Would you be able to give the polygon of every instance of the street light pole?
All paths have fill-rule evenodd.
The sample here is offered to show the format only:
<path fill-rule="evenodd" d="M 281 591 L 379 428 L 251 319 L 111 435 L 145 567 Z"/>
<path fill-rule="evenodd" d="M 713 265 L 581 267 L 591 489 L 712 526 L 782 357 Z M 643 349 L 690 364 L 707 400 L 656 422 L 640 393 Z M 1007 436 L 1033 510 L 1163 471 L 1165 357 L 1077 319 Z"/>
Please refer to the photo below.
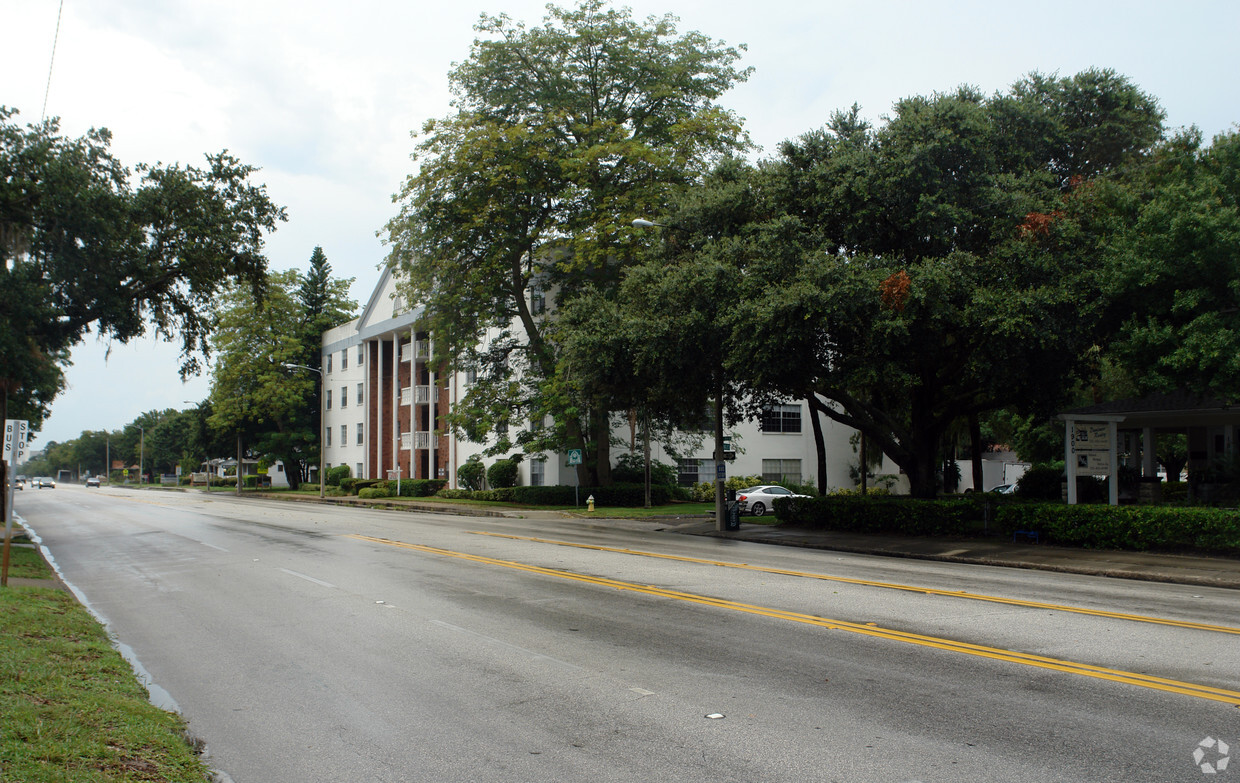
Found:
<path fill-rule="evenodd" d="M 144 428 L 142 425 L 138 425 L 140 430 L 140 456 L 139 479 L 139 487 L 141 488 L 143 484 L 144 472 Z"/>
<path fill-rule="evenodd" d="M 325 444 L 324 431 L 326 427 L 324 402 L 325 396 L 324 391 L 325 377 L 321 369 L 293 363 L 283 363 L 282 366 L 286 368 L 307 370 L 318 374 L 320 378 L 320 426 L 318 435 L 320 440 L 320 455 L 318 477 L 321 499 L 325 497 L 325 484 L 326 478 L 324 470 L 325 450 Z"/>
<path fill-rule="evenodd" d="M 715 468 L 715 518 L 716 530 L 721 532 L 726 530 L 725 493 L 725 471 L 723 431 L 723 381 L 721 376 L 716 392 L 714 432 L 715 436 L 714 458 Z M 636 228 L 650 228 L 654 227 L 680 231 L 688 233 L 685 229 L 674 225 L 662 224 L 642 218 L 632 220 L 632 226 Z M 647 482 L 649 473 L 648 455 L 647 457 Z"/>

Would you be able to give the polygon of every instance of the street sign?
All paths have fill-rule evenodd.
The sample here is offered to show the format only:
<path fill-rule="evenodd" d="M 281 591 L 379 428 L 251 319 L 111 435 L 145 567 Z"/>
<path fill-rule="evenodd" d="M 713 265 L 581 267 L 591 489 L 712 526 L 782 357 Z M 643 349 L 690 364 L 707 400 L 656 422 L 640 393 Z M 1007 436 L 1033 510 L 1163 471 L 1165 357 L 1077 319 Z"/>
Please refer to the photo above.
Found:
<path fill-rule="evenodd" d="M 583 460 L 582 455 L 582 449 L 569 449 L 567 452 L 567 465 L 572 466 L 581 465 Z"/>
<path fill-rule="evenodd" d="M 28 420 L 5 420 L 5 428 L 3 448 L 3 459 L 11 465 L 16 466 L 22 464 L 25 460 L 28 435 Z"/>
<path fill-rule="evenodd" d="M 721 461 L 716 464 L 716 480 L 721 481 L 726 480 L 726 463 Z"/>

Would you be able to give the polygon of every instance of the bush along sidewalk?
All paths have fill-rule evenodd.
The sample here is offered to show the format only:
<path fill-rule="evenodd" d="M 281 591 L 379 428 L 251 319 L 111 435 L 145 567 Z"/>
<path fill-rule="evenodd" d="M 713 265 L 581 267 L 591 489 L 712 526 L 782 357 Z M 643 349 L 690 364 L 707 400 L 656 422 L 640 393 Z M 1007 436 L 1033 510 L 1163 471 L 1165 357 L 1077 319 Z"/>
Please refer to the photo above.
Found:
<path fill-rule="evenodd" d="M 1040 541 L 1062 546 L 1135 550 L 1187 551 L 1240 557 L 1240 512 L 1225 509 L 1142 506 L 1066 505 L 980 495 L 938 500 L 920 500 L 890 496 L 879 497 L 835 496 L 807 499 L 780 499 L 775 502 L 776 513 L 784 523 L 815 529 L 849 532 L 936 536 L 976 536 L 984 533 L 1010 537 L 1017 530 L 1040 532 Z"/>

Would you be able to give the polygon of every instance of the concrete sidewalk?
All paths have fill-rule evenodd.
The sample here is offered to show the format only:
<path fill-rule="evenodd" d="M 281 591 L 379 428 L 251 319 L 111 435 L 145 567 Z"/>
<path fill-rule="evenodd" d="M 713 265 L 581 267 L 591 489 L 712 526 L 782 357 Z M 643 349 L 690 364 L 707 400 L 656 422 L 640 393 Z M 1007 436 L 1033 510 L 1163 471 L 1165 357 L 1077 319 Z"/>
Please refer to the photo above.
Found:
<path fill-rule="evenodd" d="M 753 542 L 887 556 L 1020 568 L 1234 589 L 1240 589 L 1240 559 L 1189 555 L 1068 548 L 998 539 L 906 537 L 811 530 L 786 526 L 749 524 L 742 523 L 739 531 L 717 532 L 712 520 L 667 528 L 679 533 L 742 540 Z"/>

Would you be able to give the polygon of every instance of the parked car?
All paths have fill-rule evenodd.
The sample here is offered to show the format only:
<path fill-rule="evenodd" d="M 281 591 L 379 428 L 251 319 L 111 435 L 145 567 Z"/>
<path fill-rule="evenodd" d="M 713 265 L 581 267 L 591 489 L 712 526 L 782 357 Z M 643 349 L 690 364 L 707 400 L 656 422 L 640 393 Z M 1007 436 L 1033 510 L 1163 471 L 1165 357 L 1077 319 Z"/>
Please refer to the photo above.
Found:
<path fill-rule="evenodd" d="M 992 488 L 989 492 L 999 494 L 1014 494 L 1016 489 L 1016 484 L 1002 484 Z"/>
<path fill-rule="evenodd" d="M 756 517 L 760 517 L 773 507 L 774 500 L 778 498 L 807 498 L 811 496 L 795 493 L 785 487 L 774 485 L 760 485 L 737 491 L 737 500 L 740 504 L 740 513 L 748 513 Z"/>
<path fill-rule="evenodd" d="M 55 481 L 50 477 L 44 476 L 42 477 L 36 477 L 33 481 L 33 486 L 40 489 L 45 488 L 55 488 Z"/>
<path fill-rule="evenodd" d="M 85 487 L 100 487 L 100 480 L 98 476 L 90 476 L 85 481 Z"/>

